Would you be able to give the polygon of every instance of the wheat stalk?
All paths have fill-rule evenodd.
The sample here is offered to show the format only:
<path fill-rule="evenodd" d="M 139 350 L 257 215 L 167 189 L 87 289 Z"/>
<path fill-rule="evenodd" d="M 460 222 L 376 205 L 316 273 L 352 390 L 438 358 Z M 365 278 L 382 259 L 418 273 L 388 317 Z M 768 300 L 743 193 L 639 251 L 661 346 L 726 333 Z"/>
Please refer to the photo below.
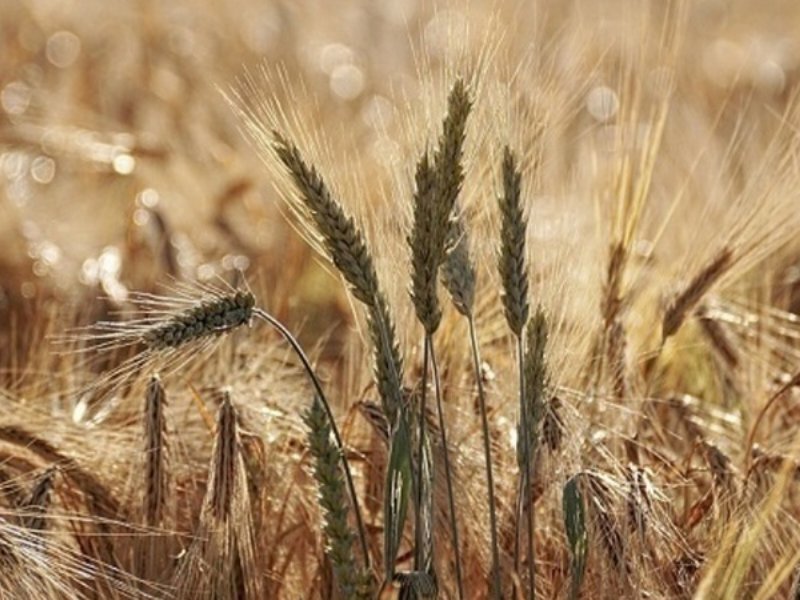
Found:
<path fill-rule="evenodd" d="M 475 321 L 473 312 L 476 280 L 475 268 L 471 259 L 467 233 L 461 219 L 456 217 L 451 224 L 449 249 L 445 262 L 442 266 L 442 279 L 455 308 L 467 319 L 473 368 L 477 389 L 482 431 L 483 446 L 486 471 L 489 515 L 490 538 L 492 553 L 492 596 L 497 600 L 502 597 L 495 490 L 491 452 L 491 441 L 483 378 L 481 371 L 481 361 Z"/>

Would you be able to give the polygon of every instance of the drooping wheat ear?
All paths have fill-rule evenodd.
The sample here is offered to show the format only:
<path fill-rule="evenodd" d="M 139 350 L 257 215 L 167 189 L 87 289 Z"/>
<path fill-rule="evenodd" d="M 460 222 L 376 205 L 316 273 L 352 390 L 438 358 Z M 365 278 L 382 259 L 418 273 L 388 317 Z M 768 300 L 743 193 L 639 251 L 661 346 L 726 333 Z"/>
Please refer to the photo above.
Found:
<path fill-rule="evenodd" d="M 517 337 L 521 337 L 529 312 L 528 287 L 528 278 L 525 257 L 525 243 L 527 223 L 523 210 L 521 196 L 521 174 L 518 169 L 515 156 L 510 148 L 506 146 L 503 153 L 502 172 L 503 195 L 499 199 L 502 220 L 501 233 L 501 250 L 499 260 L 499 269 L 502 280 L 503 290 L 502 298 L 506 319 L 511 330 Z"/>
<path fill-rule="evenodd" d="M 58 468 L 56 467 L 49 467 L 37 478 L 27 497 L 21 502 L 20 509 L 23 517 L 22 521 L 24 526 L 31 531 L 40 532 L 45 531 L 47 524 L 46 516 L 50 503 L 50 498 Z"/>
<path fill-rule="evenodd" d="M 476 277 L 475 268 L 470 255 L 469 240 L 466 230 L 460 217 L 455 217 L 450 226 L 447 244 L 448 251 L 441 271 L 442 281 L 450 296 L 454 306 L 458 312 L 469 318 L 473 313 L 475 295 Z"/>
<path fill-rule="evenodd" d="M 261 598 L 261 573 L 257 569 L 246 471 L 242 457 L 236 412 L 228 391 L 223 391 L 209 469 L 209 478 L 198 525 L 192 544 L 183 557 L 174 581 L 178 598 L 187 600 L 206 596 L 228 600 L 238 599 L 251 600 Z"/>
<path fill-rule="evenodd" d="M 158 377 L 154 375 L 149 382 L 146 393 L 145 406 L 145 462 L 144 519 L 146 526 L 155 527 L 160 525 L 164 522 L 169 486 L 167 458 L 168 447 L 167 440 L 167 430 L 165 412 L 167 402 L 165 392 Z"/>
<path fill-rule="evenodd" d="M 714 257 L 690 282 L 684 290 L 672 298 L 665 312 L 662 322 L 662 340 L 665 340 L 677 332 L 690 312 L 694 309 L 703 297 L 726 272 L 732 265 L 734 261 L 733 251 L 727 247 L 723 247 Z"/>
<path fill-rule="evenodd" d="M 355 536 L 348 523 L 348 501 L 345 490 L 345 484 L 340 465 L 340 451 L 331 438 L 331 429 L 326 412 L 319 398 L 315 396 L 314 400 L 303 418 L 309 430 L 308 435 L 310 451 L 314 459 L 314 473 L 319 489 L 319 503 L 324 512 L 326 547 L 326 554 L 332 566 L 341 597 L 345 599 L 372 598 L 368 574 L 357 566 L 353 554 L 353 544 Z"/>
<path fill-rule="evenodd" d="M 393 324 L 385 297 L 380 288 L 374 264 L 363 236 L 356 226 L 352 218 L 346 215 L 340 205 L 333 197 L 316 169 L 305 162 L 298 148 L 278 132 L 273 132 L 275 152 L 294 181 L 298 194 L 323 241 L 331 260 L 348 283 L 355 298 L 362 302 L 368 309 L 370 336 L 374 346 L 375 362 L 375 375 L 383 406 L 392 423 L 402 402 L 401 391 L 403 377 L 403 366 Z"/>
<path fill-rule="evenodd" d="M 447 227 L 445 222 L 443 230 L 437 220 L 437 214 L 442 207 L 436 205 L 439 200 L 436 193 L 436 180 L 433 168 L 426 152 L 418 163 L 415 176 L 414 211 L 413 228 L 408 240 L 411 250 L 411 296 L 417 317 L 425 329 L 426 334 L 431 334 L 437 330 L 441 320 L 441 310 L 439 305 L 436 287 L 439 269 L 444 256 L 444 249 Z"/>
<path fill-rule="evenodd" d="M 157 323 L 144 333 L 143 337 L 146 344 L 151 348 L 157 350 L 181 347 L 192 341 L 210 337 L 235 329 L 250 322 L 255 304 L 255 298 L 251 292 L 237 291 L 218 298 L 206 300 L 189 309 L 174 315 L 162 323 Z"/>

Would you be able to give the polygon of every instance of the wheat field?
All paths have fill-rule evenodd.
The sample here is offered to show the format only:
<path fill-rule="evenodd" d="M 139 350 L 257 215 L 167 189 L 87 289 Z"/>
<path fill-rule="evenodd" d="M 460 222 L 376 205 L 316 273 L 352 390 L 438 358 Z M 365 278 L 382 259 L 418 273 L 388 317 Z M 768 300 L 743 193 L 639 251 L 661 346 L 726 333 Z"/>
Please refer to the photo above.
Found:
<path fill-rule="evenodd" d="M 195 0 L 112 2 L 97 0 L 20 0 L 0 3 L 0 591 L 0 598 L 329 599 L 799 599 L 800 595 L 800 167 L 800 5 L 784 0 L 431 1 Z"/>

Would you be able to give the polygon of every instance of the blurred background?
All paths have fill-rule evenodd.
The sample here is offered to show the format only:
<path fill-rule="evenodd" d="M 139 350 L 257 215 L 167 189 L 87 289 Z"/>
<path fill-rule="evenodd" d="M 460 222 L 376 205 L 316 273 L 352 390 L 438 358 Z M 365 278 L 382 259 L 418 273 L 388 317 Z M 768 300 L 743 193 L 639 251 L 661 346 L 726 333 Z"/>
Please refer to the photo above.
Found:
<path fill-rule="evenodd" d="M 452 50 L 480 53 L 486 24 L 494 22 L 510 56 L 547 51 L 552 70 L 573 87 L 577 109 L 571 117 L 576 123 L 612 123 L 620 102 L 611 77 L 629 47 L 619 42 L 639 20 L 659 28 L 663 4 L 616 1 L 463 2 L 435 4 L 413 0 L 326 2 L 287 0 L 193 0 L 108 2 L 104 0 L 18 0 L 0 3 L 0 350 L 3 365 L 24 355 L 31 336 L 20 333 L 42 312 L 89 316 L 86 300 L 104 297 L 123 303 L 129 289 L 147 290 L 170 277 L 207 279 L 220 275 L 232 281 L 240 269 L 265 292 L 267 305 L 279 317 L 314 331 L 349 322 L 350 309 L 339 287 L 332 284 L 288 221 L 267 173 L 240 131 L 241 123 L 223 96 L 248 69 L 281 64 L 290 82 L 302 82 L 316 102 L 317 128 L 333 131 L 344 126 L 364 161 L 386 161 L 393 150 L 378 131 L 397 107 L 397 88 L 411 99 L 421 63 L 435 70 Z M 674 75 L 685 123 L 717 122 L 728 110 L 765 123 L 766 138 L 791 100 L 800 70 L 800 3 L 790 0 L 753 1 L 697 0 L 686 6 L 687 25 Z M 799 267 L 787 261 L 787 304 L 800 311 Z M 564 34 L 582 43 L 579 67 Z M 286 89 L 262 90 L 278 98 Z M 660 40 L 650 39 L 655 52 Z"/>

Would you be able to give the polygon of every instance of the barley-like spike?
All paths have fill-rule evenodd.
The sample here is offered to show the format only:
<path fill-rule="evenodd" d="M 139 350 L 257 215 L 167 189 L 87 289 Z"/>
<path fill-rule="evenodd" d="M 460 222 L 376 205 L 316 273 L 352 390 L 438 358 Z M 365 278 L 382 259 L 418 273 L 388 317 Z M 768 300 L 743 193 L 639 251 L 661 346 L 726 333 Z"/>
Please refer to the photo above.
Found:
<path fill-rule="evenodd" d="M 302 201 L 315 225 L 334 264 L 348 283 L 354 296 L 368 308 L 369 330 L 374 349 L 376 379 L 384 409 L 393 423 L 401 402 L 400 391 L 403 379 L 403 364 L 396 338 L 394 325 L 384 296 L 380 289 L 374 264 L 363 236 L 351 218 L 345 214 L 341 206 L 333 197 L 316 169 L 305 162 L 296 146 L 277 132 L 273 132 L 275 151 L 294 181 Z"/>
<path fill-rule="evenodd" d="M 262 598 L 260 574 L 256 564 L 247 474 L 242 455 L 236 410 L 227 391 L 223 391 L 218 413 L 206 492 L 201 509 L 198 530 L 190 547 L 183 555 L 174 583 L 179 600 L 187 600 L 207 595 L 216 598 L 240 598 L 247 600 Z"/>
<path fill-rule="evenodd" d="M 451 228 L 450 222 L 464 178 L 462 159 L 466 123 L 471 104 L 464 82 L 460 79 L 454 84 L 448 99 L 448 113 L 444 121 L 439 143 L 432 162 L 426 152 L 418 162 L 415 178 L 416 188 L 414 196 L 414 225 L 409 239 L 412 255 L 412 288 L 411 293 L 418 319 L 424 326 L 427 334 L 432 334 L 438 327 L 441 317 L 436 288 L 439 267 L 446 260 L 446 245 Z"/>
<path fill-rule="evenodd" d="M 23 524 L 28 530 L 40 532 L 45 530 L 47 524 L 45 516 L 47 512 L 50 502 L 50 498 L 57 470 L 57 467 L 49 467 L 38 477 L 30 491 L 29 496 L 20 504 L 20 509 L 23 514 Z"/>
<path fill-rule="evenodd" d="M 548 339 L 548 328 L 545 313 L 540 305 L 528 324 L 526 335 L 526 348 L 524 364 L 525 373 L 524 378 L 526 389 L 524 396 L 525 405 L 520 409 L 526 411 L 525 419 L 521 419 L 520 425 L 525 422 L 528 428 L 527 432 L 520 430 L 520 440 L 525 433 L 527 441 L 527 456 L 524 455 L 525 444 L 518 443 L 518 460 L 521 468 L 532 468 L 532 457 L 535 455 L 539 439 L 539 427 L 546 410 L 545 394 L 549 381 L 549 377 L 545 353 Z"/>
<path fill-rule="evenodd" d="M 290 174 L 300 194 L 301 199 L 321 236 L 332 261 L 350 285 L 353 295 L 360 301 L 369 306 L 373 305 L 379 289 L 376 271 L 370 254 L 363 236 L 354 223 L 353 219 L 345 214 L 341 206 L 333 197 L 321 176 L 314 167 L 307 164 L 302 157 L 298 148 L 286 139 L 278 132 L 272 132 L 275 139 L 274 147 L 278 157 Z"/>
<path fill-rule="evenodd" d="M 158 377 L 154 375 L 148 384 L 145 402 L 145 485 L 144 504 L 145 524 L 152 527 L 162 524 L 165 516 L 166 500 L 169 488 L 167 462 L 167 433 L 165 411 L 167 402 L 165 392 Z"/>
<path fill-rule="evenodd" d="M 435 332 L 441 322 L 441 312 L 436 289 L 439 267 L 443 259 L 446 234 L 446 223 L 442 231 L 437 220 L 437 212 L 442 208 L 436 205 L 439 200 L 436 193 L 436 176 L 426 153 L 418 162 L 415 176 L 416 188 L 414 195 L 414 221 L 412 231 L 408 239 L 411 250 L 411 295 L 417 318 L 423 325 L 427 335 Z"/>
<path fill-rule="evenodd" d="M 331 429 L 327 415 L 320 399 L 315 396 L 314 400 L 304 416 L 304 420 L 309 430 L 308 435 L 310 452 L 314 458 L 314 472 L 319 488 L 319 502 L 324 512 L 326 544 L 326 553 L 332 565 L 341 596 L 346 599 L 370 598 L 369 577 L 357 567 L 353 554 L 352 547 L 355 537 L 348 523 L 348 501 L 340 465 L 340 451 L 331 439 Z"/>
<path fill-rule="evenodd" d="M 676 333 L 682 325 L 688 315 L 697 305 L 703 297 L 733 264 L 733 251 L 729 248 L 724 246 L 714 257 L 691 281 L 684 290 L 672 298 L 665 312 L 662 322 L 662 340 L 665 340 Z"/>
<path fill-rule="evenodd" d="M 476 278 L 475 268 L 472 262 L 469 249 L 469 239 L 461 218 L 456 217 L 451 224 L 447 246 L 448 250 L 441 272 L 442 282 L 449 293 L 454 306 L 458 312 L 467 317 L 471 316 L 473 312 L 475 294 Z"/>
<path fill-rule="evenodd" d="M 173 316 L 164 322 L 154 326 L 143 334 L 143 339 L 148 347 L 157 350 L 181 347 L 192 341 L 220 334 L 250 323 L 255 302 L 255 298 L 252 293 L 245 291 L 237 291 L 227 295 L 204 301 L 191 308 Z"/>
<path fill-rule="evenodd" d="M 648 485 L 646 472 L 641 468 L 635 465 L 629 465 L 626 471 L 626 476 L 628 483 L 627 508 L 628 522 L 632 531 L 638 534 L 642 540 L 646 534 L 648 513 L 651 507 L 651 501 L 648 492 Z"/>
<path fill-rule="evenodd" d="M 232 403 L 228 392 L 224 392 L 218 416 L 211 467 L 211 478 L 209 484 L 210 501 L 209 505 L 211 512 L 216 519 L 222 522 L 226 521 L 231 517 L 234 491 L 234 486 L 237 485 L 236 478 L 237 464 L 239 460 L 239 444 L 235 410 Z"/>
<path fill-rule="evenodd" d="M 510 328 L 515 335 L 521 336 L 529 313 L 528 288 L 528 278 L 525 257 L 525 241 L 527 225 L 521 202 L 521 174 L 518 169 L 515 156 L 510 148 L 506 146 L 503 153 L 502 170 L 503 194 L 499 199 L 502 220 L 501 233 L 501 250 L 499 260 L 499 269 L 503 286 L 502 298 L 506 319 Z"/>
<path fill-rule="evenodd" d="M 458 79 L 454 84 L 448 97 L 448 111 L 442 127 L 442 131 L 434 158 L 434 164 L 436 175 L 438 203 L 442 208 L 439 218 L 441 225 L 449 219 L 464 179 L 464 174 L 462 162 L 463 149 L 467 119 L 470 113 L 472 104 L 466 85 L 462 79 Z"/>

